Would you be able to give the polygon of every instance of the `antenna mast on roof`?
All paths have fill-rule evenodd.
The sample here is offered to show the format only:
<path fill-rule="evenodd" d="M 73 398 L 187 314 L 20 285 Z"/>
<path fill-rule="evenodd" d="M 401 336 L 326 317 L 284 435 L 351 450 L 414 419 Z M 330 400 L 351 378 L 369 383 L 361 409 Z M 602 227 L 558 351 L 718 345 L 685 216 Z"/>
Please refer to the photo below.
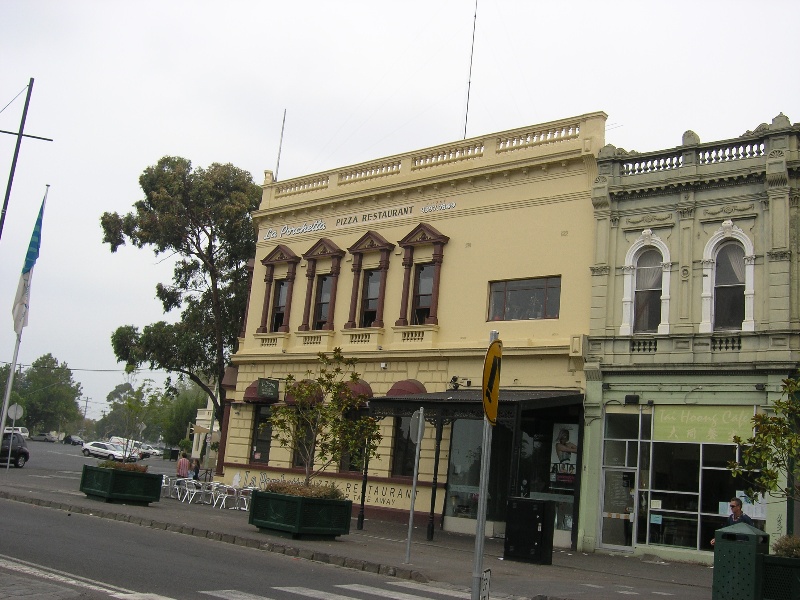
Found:
<path fill-rule="evenodd" d="M 469 70 L 467 95 L 465 116 L 464 139 L 467 137 L 467 127 L 469 104 L 471 84 L 471 76 L 474 52 L 475 32 L 476 28 L 477 12 L 478 0 L 475 0 L 475 5 L 472 40 L 471 52 Z"/>
<path fill-rule="evenodd" d="M 277 181 L 278 179 L 278 173 L 283 140 L 285 124 L 286 114 L 286 108 L 284 110 L 282 125 L 278 153 L 275 171 L 274 180 Z"/>

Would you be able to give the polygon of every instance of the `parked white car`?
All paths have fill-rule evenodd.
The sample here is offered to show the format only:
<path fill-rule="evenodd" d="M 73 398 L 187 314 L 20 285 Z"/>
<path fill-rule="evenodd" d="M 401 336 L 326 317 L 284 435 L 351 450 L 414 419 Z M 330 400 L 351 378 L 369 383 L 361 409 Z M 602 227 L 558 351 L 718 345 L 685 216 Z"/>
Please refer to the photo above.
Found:
<path fill-rule="evenodd" d="M 164 455 L 162 451 L 148 444 L 142 444 L 140 449 L 140 453 L 143 457 L 146 453 L 146 455 L 151 456 L 160 456 Z"/>
<path fill-rule="evenodd" d="M 135 462 L 138 456 L 130 452 L 126 460 L 124 450 L 120 445 L 104 442 L 100 442 L 96 441 L 83 444 L 82 453 L 86 456 L 93 456 L 104 459 L 131 462 Z"/>

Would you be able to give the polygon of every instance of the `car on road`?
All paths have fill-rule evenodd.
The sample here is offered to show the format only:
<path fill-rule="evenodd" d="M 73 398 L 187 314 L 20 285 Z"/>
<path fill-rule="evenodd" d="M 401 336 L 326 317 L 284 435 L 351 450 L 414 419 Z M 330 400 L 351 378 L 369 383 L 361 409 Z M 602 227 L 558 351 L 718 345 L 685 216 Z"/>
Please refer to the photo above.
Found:
<path fill-rule="evenodd" d="M 76 435 L 69 435 L 64 438 L 63 441 L 64 444 L 79 445 L 83 446 L 84 440 L 80 436 Z"/>
<path fill-rule="evenodd" d="M 135 462 L 138 458 L 133 454 L 129 453 L 125 459 L 125 453 L 123 448 L 119 445 L 106 442 L 94 441 L 95 442 L 84 443 L 82 453 L 86 456 L 93 456 L 104 459 L 128 462 Z"/>
<path fill-rule="evenodd" d="M 9 433 L 13 431 L 20 434 L 27 439 L 29 436 L 29 430 L 25 427 L 14 427 L 8 426 L 4 428 L 4 433 Z"/>
<path fill-rule="evenodd" d="M 25 438 L 19 433 L 3 433 L 2 442 L 0 446 L 0 464 L 6 464 L 9 462 L 18 468 L 22 468 L 28 462 L 30 455 Z"/>
<path fill-rule="evenodd" d="M 57 436 L 49 432 L 41 433 L 35 434 L 29 437 L 29 440 L 34 441 L 42 441 L 49 442 L 53 443 L 57 441 Z"/>
<path fill-rule="evenodd" d="M 148 444 L 142 444 L 139 450 L 140 454 L 143 458 L 147 458 L 151 456 L 162 456 L 163 452 L 160 450 Z"/>

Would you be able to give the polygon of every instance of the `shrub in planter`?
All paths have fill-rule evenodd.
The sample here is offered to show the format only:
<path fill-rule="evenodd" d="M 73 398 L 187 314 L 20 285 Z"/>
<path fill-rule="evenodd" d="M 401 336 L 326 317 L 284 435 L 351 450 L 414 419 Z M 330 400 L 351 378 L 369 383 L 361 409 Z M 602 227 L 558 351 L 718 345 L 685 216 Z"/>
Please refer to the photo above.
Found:
<path fill-rule="evenodd" d="M 791 558 L 800 558 L 800 536 L 794 535 L 784 535 L 776 540 L 773 545 L 773 551 L 776 556 Z"/>
<path fill-rule="evenodd" d="M 80 485 L 80 491 L 91 497 L 102 498 L 105 502 L 120 501 L 142 504 L 159 501 L 161 493 L 162 475 L 147 473 L 147 466 L 106 461 L 96 466 L 84 465 Z"/>
<path fill-rule="evenodd" d="M 266 490 L 254 492 L 251 500 L 250 523 L 260 528 L 289 532 L 294 536 L 302 535 L 333 536 L 349 533 L 352 504 L 336 487 L 312 485 L 312 480 L 329 466 L 346 457 L 350 464 L 363 468 L 369 458 L 375 455 L 381 438 L 377 421 L 366 412 L 366 396 L 358 394 L 359 375 L 353 371 L 357 359 L 345 357 L 340 348 L 335 348 L 332 355 L 318 354 L 319 365 L 316 373 L 308 371 L 305 379 L 298 381 L 288 375 L 284 402 L 273 406 L 270 420 L 274 439 L 282 446 L 291 449 L 304 466 L 303 484 L 273 483 Z"/>
<path fill-rule="evenodd" d="M 133 463 L 124 463 L 110 460 L 99 462 L 97 466 L 101 468 L 106 468 L 134 472 L 146 473 L 148 469 L 148 465 Z"/>

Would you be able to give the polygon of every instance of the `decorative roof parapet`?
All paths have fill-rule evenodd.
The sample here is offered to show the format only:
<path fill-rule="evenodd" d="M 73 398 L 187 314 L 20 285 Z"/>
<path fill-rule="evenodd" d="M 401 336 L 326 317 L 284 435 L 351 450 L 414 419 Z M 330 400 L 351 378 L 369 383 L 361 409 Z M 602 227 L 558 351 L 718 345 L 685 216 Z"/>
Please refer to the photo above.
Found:
<path fill-rule="evenodd" d="M 800 161 L 800 124 L 793 124 L 782 113 L 775 117 L 770 125 L 763 124 L 737 138 L 705 143 L 701 143 L 698 135 L 692 131 L 684 132 L 682 139 L 682 145 L 674 148 L 642 153 L 627 150 L 610 145 L 603 146 L 598 155 L 598 174 L 608 178 L 609 192 L 638 192 L 667 185 L 679 185 L 704 177 L 713 177 L 721 172 L 740 171 L 741 176 L 767 175 L 773 183 L 785 184 L 787 163 Z"/>
<path fill-rule="evenodd" d="M 506 131 L 410 152 L 329 171 L 283 181 L 275 181 L 272 172 L 265 172 L 261 210 L 271 209 L 312 202 L 342 194 L 375 195 L 403 186 L 418 186 L 438 179 L 479 175 L 490 169 L 507 168 L 523 168 L 530 164 L 541 164 L 596 155 L 604 143 L 606 114 L 602 112 L 594 112 L 562 120 Z"/>

